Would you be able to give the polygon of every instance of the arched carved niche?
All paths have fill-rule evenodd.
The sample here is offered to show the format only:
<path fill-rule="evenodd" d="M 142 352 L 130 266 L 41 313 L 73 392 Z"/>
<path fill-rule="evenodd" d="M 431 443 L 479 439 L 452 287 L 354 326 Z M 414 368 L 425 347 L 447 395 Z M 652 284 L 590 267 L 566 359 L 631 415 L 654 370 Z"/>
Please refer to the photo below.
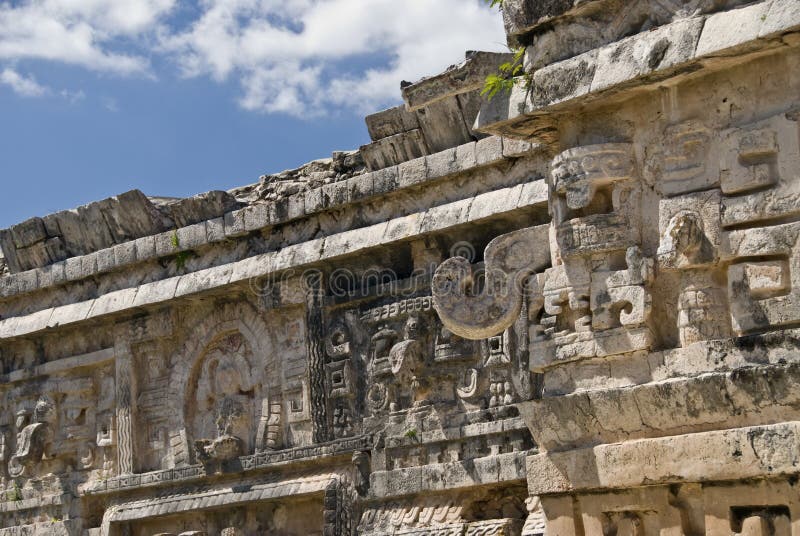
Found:
<path fill-rule="evenodd" d="M 266 324 L 254 308 L 246 304 L 236 304 L 219 309 L 188 330 L 185 341 L 172 363 L 171 384 L 178 391 L 176 398 L 182 401 L 181 414 L 175 417 L 180 420 L 172 433 L 173 457 L 175 466 L 208 461 L 221 461 L 262 450 L 267 446 L 267 421 L 275 418 L 270 412 L 271 395 L 278 400 L 282 374 L 280 361 L 273 350 Z"/>

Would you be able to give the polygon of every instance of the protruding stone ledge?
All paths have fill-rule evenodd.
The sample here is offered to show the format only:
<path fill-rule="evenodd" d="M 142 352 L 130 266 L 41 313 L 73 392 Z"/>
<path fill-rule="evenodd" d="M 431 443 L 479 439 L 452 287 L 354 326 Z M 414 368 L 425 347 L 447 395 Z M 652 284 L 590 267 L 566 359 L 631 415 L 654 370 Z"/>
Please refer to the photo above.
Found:
<path fill-rule="evenodd" d="M 529 452 L 515 452 L 461 461 L 376 472 L 370 475 L 370 492 L 369 499 L 385 499 L 426 492 L 449 491 L 464 488 L 489 485 L 512 481 L 523 481 L 526 477 L 526 468 L 525 459 Z"/>
<path fill-rule="evenodd" d="M 44 309 L 28 315 L 0 320 L 0 339 L 10 338 L 147 306 L 245 281 L 252 278 L 277 273 L 292 268 L 296 269 L 411 238 L 420 234 L 439 231 L 520 209 L 545 204 L 547 200 L 547 187 L 542 180 L 504 188 L 363 228 L 355 229 L 286 247 L 280 250 L 243 259 L 235 262 L 108 293 L 91 300 Z"/>
<path fill-rule="evenodd" d="M 513 54 L 505 53 L 479 52 L 468 52 L 466 60 L 460 64 L 452 67 L 440 74 L 423 79 L 402 88 L 402 94 L 409 111 L 413 112 L 431 104 L 451 96 L 476 90 L 482 89 L 487 76 L 497 73 L 500 65 L 513 60 Z"/>
<path fill-rule="evenodd" d="M 748 54 L 758 53 L 781 47 L 797 46 L 799 39 L 783 39 L 784 34 L 800 30 L 800 5 L 793 0 L 769 0 L 737 9 L 722 12 L 709 16 L 688 18 L 663 26 L 543 67 L 532 73 L 532 88 L 527 90 L 521 78 L 509 95 L 498 96 L 483 105 L 474 128 L 481 132 L 548 143 L 553 141 L 552 133 L 560 114 L 574 110 L 589 103 L 598 104 L 613 97 L 617 99 L 676 80 L 682 76 L 701 71 L 712 71 L 722 66 L 719 57 L 736 55 L 738 63 Z"/>
<path fill-rule="evenodd" d="M 43 267 L 13 274 L 0 278 L 0 300 L 114 271 L 136 263 L 167 257 L 215 243 L 244 236 L 255 231 L 344 207 L 412 187 L 416 187 L 485 166 L 495 165 L 507 159 L 519 158 L 539 150 L 538 146 L 515 140 L 488 138 L 428 156 L 324 186 L 305 193 L 296 194 L 272 203 L 259 204 L 228 212 L 223 216 L 200 222 L 181 228 L 139 238 L 85 255 L 71 258 Z"/>
<path fill-rule="evenodd" d="M 359 451 L 372 449 L 373 437 L 364 435 L 328 443 L 276 451 L 266 451 L 238 458 L 229 472 L 231 474 L 248 474 L 254 471 L 261 471 L 271 469 L 285 471 L 288 467 L 298 465 L 309 465 L 323 460 L 327 463 L 337 462 L 337 458 Z M 204 467 L 198 464 L 170 469 L 119 476 L 94 482 L 80 491 L 82 495 L 112 494 L 131 491 L 137 489 L 178 485 L 182 486 L 192 482 L 205 479 L 208 475 Z"/>
<path fill-rule="evenodd" d="M 267 501 L 289 496 L 296 497 L 313 494 L 322 494 L 331 482 L 341 478 L 337 473 L 326 473 L 317 475 L 299 476 L 273 482 L 261 482 L 243 486 L 237 486 L 217 489 L 213 487 L 189 490 L 184 493 L 153 499 L 138 500 L 120 504 L 109 510 L 106 520 L 107 523 L 125 522 L 148 518 L 173 515 L 185 512 L 227 507 L 257 501 Z"/>
<path fill-rule="evenodd" d="M 800 469 L 800 422 L 793 421 L 778 424 L 699 433 L 652 439 L 644 439 L 558 453 L 543 453 L 527 457 L 527 476 L 531 495 L 557 494 L 597 490 L 624 489 L 657 484 L 731 481 L 782 475 L 797 474 Z"/>
<path fill-rule="evenodd" d="M 711 373 L 689 378 L 679 378 L 631 387 L 589 391 L 520 403 L 519 408 L 540 447 L 549 451 L 558 451 L 650 437 L 660 437 L 694 433 L 721 427 L 749 426 L 786 420 L 800 420 L 800 398 L 789 395 L 800 387 L 800 363 L 746 367 L 723 373 Z"/>

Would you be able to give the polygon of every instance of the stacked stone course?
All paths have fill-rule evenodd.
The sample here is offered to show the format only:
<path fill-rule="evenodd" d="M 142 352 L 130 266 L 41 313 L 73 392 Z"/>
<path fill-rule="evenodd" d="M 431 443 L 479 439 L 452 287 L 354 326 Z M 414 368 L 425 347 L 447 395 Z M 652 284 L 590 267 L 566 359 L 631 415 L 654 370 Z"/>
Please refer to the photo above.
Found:
<path fill-rule="evenodd" d="M 795 0 L 503 0 L 503 13 L 510 45 L 525 48 L 524 71 L 510 92 L 482 99 L 483 80 L 512 56 L 474 51 L 445 72 L 402 87 L 405 104 L 367 117 L 370 144 L 225 192 L 210 192 L 186 199 L 153 198 L 136 191 L 0 230 L 0 535 L 140 536 L 239 535 L 502 535 L 511 536 L 660 535 L 800 535 L 800 241 L 800 4 Z"/>

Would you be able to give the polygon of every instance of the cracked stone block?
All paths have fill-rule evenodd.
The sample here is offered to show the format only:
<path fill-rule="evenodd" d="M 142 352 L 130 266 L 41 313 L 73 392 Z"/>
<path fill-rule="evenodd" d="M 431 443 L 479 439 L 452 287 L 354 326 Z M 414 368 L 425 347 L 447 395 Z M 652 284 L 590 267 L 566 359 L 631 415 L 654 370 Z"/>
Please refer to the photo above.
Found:
<path fill-rule="evenodd" d="M 362 146 L 360 150 L 368 169 L 374 171 L 399 164 L 408 160 L 424 156 L 429 153 L 428 146 L 421 129 L 414 129 L 381 139 L 368 145 Z"/>
<path fill-rule="evenodd" d="M 365 120 L 369 134 L 374 143 L 384 138 L 418 129 L 419 125 L 416 115 L 412 111 L 407 111 L 405 106 L 402 105 L 367 116 Z"/>

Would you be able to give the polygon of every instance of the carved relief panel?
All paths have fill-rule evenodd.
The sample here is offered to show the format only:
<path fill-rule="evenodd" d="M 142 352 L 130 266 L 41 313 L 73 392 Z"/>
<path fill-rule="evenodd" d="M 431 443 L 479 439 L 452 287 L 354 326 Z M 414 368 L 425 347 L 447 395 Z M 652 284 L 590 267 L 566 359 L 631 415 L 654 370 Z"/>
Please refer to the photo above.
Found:
<path fill-rule="evenodd" d="M 174 357 L 170 367 L 169 383 L 171 403 L 181 409 L 170 416 L 169 438 L 170 455 L 167 459 L 178 466 L 190 463 L 202 463 L 217 469 L 235 458 L 267 449 L 282 448 L 285 442 L 290 410 L 282 402 L 290 396 L 294 386 L 284 378 L 281 358 L 272 351 L 270 331 L 258 312 L 245 303 L 218 308 L 192 328 L 192 333 Z M 302 402 L 307 393 L 301 391 L 298 400 Z M 305 403 L 297 409 L 304 411 Z"/>
<path fill-rule="evenodd" d="M 529 285 L 517 284 L 506 298 L 509 303 L 522 304 L 524 292 L 529 292 L 526 315 L 530 324 L 530 362 L 532 370 L 540 370 L 563 362 L 647 350 L 652 347 L 653 339 L 650 326 L 651 296 L 649 288 L 654 276 L 654 260 L 643 255 L 641 247 L 641 185 L 632 144 L 614 143 L 573 148 L 562 153 L 553 160 L 548 190 L 552 217 L 548 241 L 541 231 L 544 227 L 520 231 L 499 237 L 486 249 L 487 275 L 496 266 L 505 278 L 513 277 Z M 471 314 L 473 298 L 467 292 L 471 280 L 466 264 L 452 258 L 439 267 L 434 278 L 433 293 L 440 316 L 469 338 L 496 335 L 517 320 L 514 314 L 505 315 L 498 323 L 484 316 Z M 541 259 L 532 252 L 549 252 L 550 259 Z M 492 293 L 484 291 L 479 297 L 485 302 Z M 469 316 L 475 327 L 462 319 Z"/>
<path fill-rule="evenodd" d="M 204 351 L 204 355 L 199 365 L 199 375 L 194 391 L 187 396 L 189 402 L 187 418 L 191 436 L 195 439 L 195 446 L 199 460 L 228 460 L 239 455 L 252 452 L 254 445 L 253 432 L 255 428 L 256 398 L 256 385 L 253 378 L 252 351 L 241 333 L 235 332 L 221 336 Z"/>
<path fill-rule="evenodd" d="M 57 370 L 49 376 L 18 377 L 3 385 L 3 409 L 0 421 L 0 479 L 3 502 L 8 501 L 20 505 L 19 501 L 35 497 L 58 497 L 74 491 L 73 485 L 116 475 L 116 432 L 114 418 L 115 400 L 112 352 L 105 352 L 73 358 L 89 361 L 88 357 L 97 358 L 78 370 Z M 12 515 L 14 524 L 34 522 L 37 516 L 63 516 L 64 501 L 41 502 L 37 500 L 22 508 L 3 509 L 0 522 L 7 523 L 6 514 Z M 50 369 L 59 367 L 57 362 Z"/>
<path fill-rule="evenodd" d="M 730 263 L 727 274 L 731 321 L 734 334 L 744 334 L 776 328 L 800 321 L 800 287 L 798 238 L 800 234 L 800 226 L 793 221 L 800 212 L 800 132 L 796 114 L 779 114 L 763 121 L 728 131 L 725 138 L 728 151 L 721 164 L 722 190 L 722 226 L 727 228 L 722 238 L 722 254 Z"/>

